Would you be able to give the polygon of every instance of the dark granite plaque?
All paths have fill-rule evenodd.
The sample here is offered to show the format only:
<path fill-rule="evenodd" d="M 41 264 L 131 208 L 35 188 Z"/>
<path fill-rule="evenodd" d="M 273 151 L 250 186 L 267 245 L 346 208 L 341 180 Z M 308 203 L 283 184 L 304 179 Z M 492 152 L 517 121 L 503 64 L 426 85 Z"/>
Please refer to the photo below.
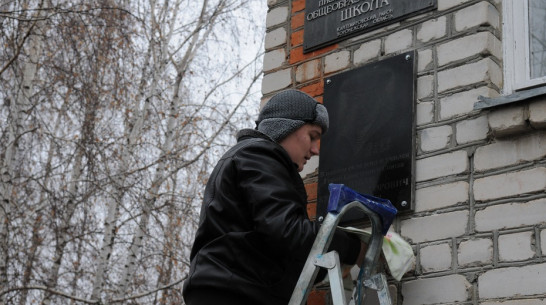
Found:
<path fill-rule="evenodd" d="M 308 52 L 379 27 L 387 25 L 416 14 L 437 8 L 437 0 L 306 0 L 304 27 L 304 52 Z"/>
<path fill-rule="evenodd" d="M 413 195 L 414 183 L 413 174 L 415 133 L 414 114 L 414 93 L 415 89 L 414 52 L 412 51 L 327 78 L 324 87 L 324 104 L 329 111 L 330 125 L 328 132 L 322 137 L 319 167 L 318 198 L 318 215 L 325 216 L 329 196 L 328 183 L 344 184 L 359 192 L 389 199 L 399 211 L 413 210 Z M 352 215 L 343 221 L 354 220 L 362 215 Z"/>

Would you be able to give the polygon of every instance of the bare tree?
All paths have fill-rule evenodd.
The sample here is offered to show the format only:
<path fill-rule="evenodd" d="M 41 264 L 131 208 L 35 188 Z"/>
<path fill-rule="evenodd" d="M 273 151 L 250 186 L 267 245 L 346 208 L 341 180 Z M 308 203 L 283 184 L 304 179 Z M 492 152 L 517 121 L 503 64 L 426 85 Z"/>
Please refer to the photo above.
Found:
<path fill-rule="evenodd" d="M 245 125 L 256 115 L 260 74 L 263 26 L 254 22 L 265 19 L 264 4 L 257 0 L 206 0 L 202 2 L 142 0 L 138 1 L 102 0 L 92 3 L 63 0 L 27 0 L 0 4 L 0 28 L 6 35 L 0 36 L 0 42 L 7 47 L 0 51 L 0 116 L 1 170 L 0 201 L 0 303 L 13 304 L 41 303 L 46 304 L 182 303 L 181 286 L 189 267 L 188 257 L 197 221 L 202 190 L 212 166 L 225 149 L 233 143 L 235 130 Z"/>

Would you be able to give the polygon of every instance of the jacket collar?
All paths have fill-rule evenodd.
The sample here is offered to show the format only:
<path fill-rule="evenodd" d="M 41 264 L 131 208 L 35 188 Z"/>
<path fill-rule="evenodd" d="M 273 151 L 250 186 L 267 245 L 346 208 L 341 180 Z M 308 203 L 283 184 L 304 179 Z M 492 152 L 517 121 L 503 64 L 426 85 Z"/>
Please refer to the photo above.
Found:
<path fill-rule="evenodd" d="M 236 136 L 237 140 L 237 142 L 240 142 L 247 139 L 256 138 L 261 138 L 272 142 L 277 144 L 285 153 L 287 158 L 290 159 L 290 158 L 288 154 L 281 145 L 277 143 L 267 135 L 257 130 L 253 129 L 243 129 L 238 132 Z M 292 163 L 295 169 L 297 170 L 298 166 L 296 163 Z"/>
<path fill-rule="evenodd" d="M 238 132 L 236 136 L 237 140 L 237 142 L 250 138 L 261 138 L 274 142 L 270 137 L 263 133 L 257 130 L 253 129 L 243 129 Z"/>

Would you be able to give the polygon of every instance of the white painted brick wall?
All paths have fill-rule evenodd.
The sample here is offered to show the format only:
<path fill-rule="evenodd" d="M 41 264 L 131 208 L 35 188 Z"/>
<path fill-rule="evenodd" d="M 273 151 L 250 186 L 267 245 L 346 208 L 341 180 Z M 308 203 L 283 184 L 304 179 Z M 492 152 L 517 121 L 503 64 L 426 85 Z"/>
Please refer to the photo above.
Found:
<path fill-rule="evenodd" d="M 495 109 L 489 113 L 489 124 L 492 131 L 495 135 L 499 136 L 503 136 L 520 133 L 528 128 L 527 123 L 528 116 L 524 106 L 520 105 L 515 106 L 507 107 Z"/>
<path fill-rule="evenodd" d="M 469 184 L 465 181 L 450 183 L 419 189 L 417 189 L 415 193 L 415 211 L 418 212 L 433 210 L 447 207 L 462 203 L 467 202 L 469 198 Z"/>
<path fill-rule="evenodd" d="M 416 161 L 416 181 L 418 182 L 462 173 L 468 170 L 468 156 L 466 151 L 462 150 L 422 159 Z"/>
<path fill-rule="evenodd" d="M 285 69 L 276 72 L 264 75 L 262 82 L 262 94 L 266 94 L 288 87 L 292 82 L 291 69 Z"/>
<path fill-rule="evenodd" d="M 447 270 L 451 268 L 452 257 L 450 244 L 446 243 L 442 243 L 442 244 L 427 246 L 420 248 L 420 260 L 422 269 L 424 273 L 434 272 Z"/>
<path fill-rule="evenodd" d="M 284 28 L 278 28 L 266 34 L 264 45 L 266 50 L 285 44 L 286 44 L 287 40 L 287 36 L 286 29 Z"/>
<path fill-rule="evenodd" d="M 505 140 L 500 139 L 495 143 L 485 146 L 480 147 L 475 151 L 474 166 L 476 171 L 482 171 L 509 166 L 528 161 L 539 160 L 546 157 L 546 131 L 540 131 L 531 135 L 527 135 L 517 138 L 512 138 Z"/>
<path fill-rule="evenodd" d="M 483 25 L 488 25 L 492 26 L 496 29 L 500 29 L 500 14 L 494 6 L 488 2 L 483 1 L 476 4 L 460 10 L 455 13 L 454 20 L 455 26 L 455 30 L 459 32 L 472 28 Z"/>
<path fill-rule="evenodd" d="M 433 53 L 431 49 L 426 49 L 422 50 L 419 50 L 417 54 L 418 54 L 418 62 L 417 60 L 418 68 L 418 72 L 421 72 L 426 70 L 432 67 L 433 61 Z"/>
<path fill-rule="evenodd" d="M 375 59 L 379 57 L 381 49 L 381 40 L 377 39 L 369 42 L 364 43 L 354 52 L 354 56 L 353 60 L 355 65 L 361 65 L 371 60 L 371 59 Z"/>
<path fill-rule="evenodd" d="M 430 123 L 434 120 L 434 103 L 432 102 L 418 102 L 416 108 L 416 122 L 417 126 L 425 124 Z"/>
<path fill-rule="evenodd" d="M 506 297 L 523 296 L 528 296 L 546 293 L 546 287 L 545 283 L 546 275 L 546 263 L 530 265 L 519 267 L 514 267 L 495 269 L 486 272 L 478 277 L 478 286 L 480 299 L 502 298 Z"/>
<path fill-rule="evenodd" d="M 456 124 L 456 140 L 457 144 L 464 144 L 472 142 L 486 139 L 489 131 L 488 120 L 486 115 L 474 119 L 466 120 L 460 122 Z"/>
<path fill-rule="evenodd" d="M 438 65 L 441 66 L 470 57 L 478 55 L 484 55 L 491 54 L 499 59 L 502 58 L 502 44 L 494 35 L 489 32 L 481 32 L 453 40 L 452 40 L 438 46 L 437 49 Z"/>
<path fill-rule="evenodd" d="M 474 182 L 474 196 L 476 200 L 481 201 L 509 197 L 527 193 L 542 192 L 546 189 L 546 168 L 544 167 L 521 171 L 506 173 L 478 179 Z"/>
<path fill-rule="evenodd" d="M 394 33 L 388 36 L 385 40 L 385 53 L 390 54 L 402 51 L 407 49 L 412 46 L 413 40 L 413 33 L 410 29 L 405 29 Z"/>
<path fill-rule="evenodd" d="M 546 200 L 545 198 L 522 203 L 509 203 L 491 206 L 476 212 L 475 217 L 475 227 L 478 232 L 488 232 L 494 230 L 498 230 L 510 228 L 517 228 L 523 226 L 528 226 L 546 223 Z"/>
<path fill-rule="evenodd" d="M 264 54 L 264 59 L 263 68 L 265 72 L 270 71 L 281 67 L 284 62 L 285 62 L 286 58 L 286 52 L 284 48 L 280 48 L 280 49 L 273 50 Z"/>
<path fill-rule="evenodd" d="M 531 126 L 538 129 L 542 129 L 546 128 L 546 97 L 544 100 L 540 101 L 533 102 L 529 104 L 529 119 Z"/>
<path fill-rule="evenodd" d="M 438 0 L 438 9 L 439 11 L 443 11 L 457 6 L 466 2 L 471 1 L 469 0 Z"/>
<path fill-rule="evenodd" d="M 432 40 L 441 38 L 446 36 L 447 32 L 447 19 L 444 15 L 441 18 L 429 20 L 423 23 L 419 28 L 416 35 L 418 40 L 419 41 L 424 43 Z"/>
<path fill-rule="evenodd" d="M 442 126 L 433 127 L 421 130 L 419 133 L 420 145 L 421 149 L 425 152 L 429 152 L 432 151 L 446 148 L 450 143 L 453 132 L 452 126 L 447 125 Z"/>
<path fill-rule="evenodd" d="M 498 64 L 489 58 L 485 58 L 480 61 L 442 71 L 438 73 L 438 93 L 442 92 L 460 87 L 482 82 L 490 82 L 501 88 L 502 86 L 502 71 Z"/>
<path fill-rule="evenodd" d="M 458 237 L 465 234 L 469 215 L 468 211 L 455 211 L 457 212 L 452 212 L 421 217 L 414 217 L 414 218 L 401 221 L 401 235 L 412 240 L 415 243 L 439 240 L 454 237 Z"/>
<path fill-rule="evenodd" d="M 498 96 L 498 93 L 494 90 L 490 88 L 486 87 L 479 87 L 479 88 L 461 92 L 440 99 L 440 119 L 444 120 L 452 118 L 457 116 L 466 115 L 473 111 L 474 104 L 478 101 L 478 95 L 487 96 L 491 97 Z"/>
<path fill-rule="evenodd" d="M 531 247 L 531 239 L 534 232 L 521 232 L 517 233 L 507 234 L 500 235 L 498 239 L 499 255 L 499 261 L 519 261 L 529 259 L 535 255 L 535 251 Z"/>
<path fill-rule="evenodd" d="M 468 240 L 460 242 L 458 249 L 458 265 L 464 267 L 475 265 L 487 264 L 491 264 L 493 259 L 493 240 L 486 238 L 480 238 L 476 239 Z"/>
<path fill-rule="evenodd" d="M 540 232 L 541 247 L 541 251 L 543 256 L 546 256 L 546 229 L 545 229 Z"/>
<path fill-rule="evenodd" d="M 432 96 L 433 95 L 434 83 L 434 76 L 432 75 L 426 75 L 417 78 L 417 99 L 420 99 Z"/>
<path fill-rule="evenodd" d="M 348 68 L 350 63 L 350 52 L 345 50 L 346 51 L 342 51 L 327 55 L 325 58 L 325 64 L 324 71 L 325 73 L 329 73 L 337 71 Z"/>
<path fill-rule="evenodd" d="M 281 7 L 278 7 L 273 9 L 267 13 L 266 20 L 266 26 L 267 28 L 275 26 L 283 23 L 286 22 L 287 18 L 289 14 L 289 8 L 285 6 Z"/>
<path fill-rule="evenodd" d="M 319 68 L 320 64 L 320 60 L 316 59 L 318 60 L 314 60 L 308 61 L 300 65 L 296 68 L 296 81 L 299 83 L 307 81 L 312 79 L 317 78 L 320 76 L 320 72 Z"/>
<path fill-rule="evenodd" d="M 429 278 L 406 282 L 402 284 L 403 305 L 414 305 L 433 304 L 459 302 L 467 301 L 471 296 L 471 285 L 464 276 L 455 274 L 441 277 Z"/>

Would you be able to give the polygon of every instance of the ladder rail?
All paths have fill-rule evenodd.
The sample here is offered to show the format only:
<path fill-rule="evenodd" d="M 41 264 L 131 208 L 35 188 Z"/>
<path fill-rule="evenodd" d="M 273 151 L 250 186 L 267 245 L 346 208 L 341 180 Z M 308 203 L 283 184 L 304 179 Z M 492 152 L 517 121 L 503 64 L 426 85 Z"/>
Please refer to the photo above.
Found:
<path fill-rule="evenodd" d="M 365 256 L 363 265 L 364 279 L 369 278 L 375 267 L 379 259 L 383 238 L 381 231 L 382 227 L 382 223 L 381 219 L 375 212 L 368 208 L 362 203 L 358 201 L 352 201 L 342 207 L 340 212 L 336 214 L 331 212 L 327 214 L 320 228 L 299 278 L 294 291 L 288 305 L 304 305 L 308 295 L 312 288 L 320 267 L 315 264 L 316 260 L 325 254 L 332 240 L 334 233 L 342 215 L 347 211 L 354 208 L 361 209 L 370 219 L 372 226 L 372 233 Z"/>

